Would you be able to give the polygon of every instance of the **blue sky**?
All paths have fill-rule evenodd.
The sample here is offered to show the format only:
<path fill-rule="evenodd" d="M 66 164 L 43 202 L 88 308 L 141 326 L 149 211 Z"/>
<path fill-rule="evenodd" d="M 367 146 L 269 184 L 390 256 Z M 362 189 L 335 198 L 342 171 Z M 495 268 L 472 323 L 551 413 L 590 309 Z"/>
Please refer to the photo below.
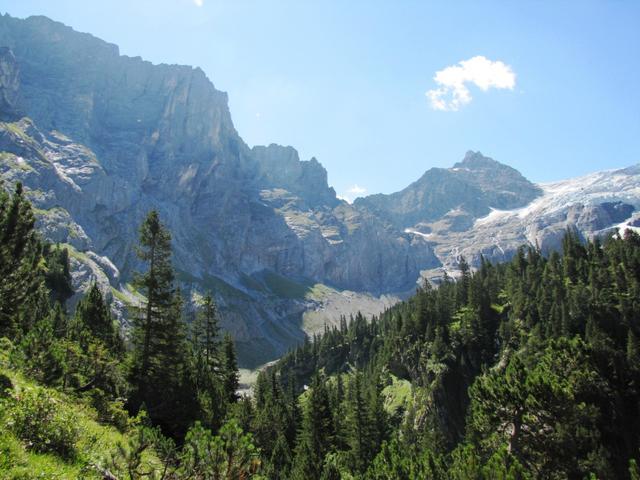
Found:
<path fill-rule="evenodd" d="M 119 45 L 123 54 L 142 57 L 157 63 L 176 63 L 200 66 L 219 89 L 229 92 L 231 113 L 238 131 L 249 145 L 275 143 L 296 146 L 304 160 L 314 156 L 328 169 L 330 182 L 342 196 L 395 191 L 407 186 L 431 166 L 451 166 L 471 148 L 513 166 L 534 181 L 549 181 L 603 169 L 640 163 L 640 1 L 493 1 L 447 2 L 408 1 L 331 1 L 279 0 L 272 1 L 156 0 L 0 0 L 0 11 L 21 17 L 40 13 Z"/>

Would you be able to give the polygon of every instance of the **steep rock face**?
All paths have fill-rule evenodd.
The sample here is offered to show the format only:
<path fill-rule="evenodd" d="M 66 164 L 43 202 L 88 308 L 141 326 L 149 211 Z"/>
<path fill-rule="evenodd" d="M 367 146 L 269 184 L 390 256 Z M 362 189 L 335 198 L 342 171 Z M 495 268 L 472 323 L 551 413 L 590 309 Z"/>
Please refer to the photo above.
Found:
<path fill-rule="evenodd" d="M 83 34 L 45 17 L 31 17 L 25 20 L 15 19 L 5 15 L 0 22 L 0 44 L 10 48 L 18 60 L 21 72 L 21 107 L 44 130 L 61 130 L 72 139 L 93 149 L 110 172 L 135 176 L 151 184 L 162 183 L 160 174 L 179 165 L 212 161 L 212 153 L 223 159 L 230 150 L 237 159 L 243 147 L 232 125 L 225 93 L 217 91 L 201 70 L 182 66 L 154 65 L 141 59 L 120 56 L 117 47 L 87 34 Z"/>
<path fill-rule="evenodd" d="M 10 120 L 16 117 L 16 104 L 19 86 L 19 70 L 13 52 L 7 47 L 0 47 L 0 91 L 2 92 L 0 96 L 0 119 L 5 120 Z"/>
<path fill-rule="evenodd" d="M 378 194 L 355 200 L 356 205 L 388 218 L 399 226 L 407 227 L 422 222 L 434 221 L 444 216 L 449 212 L 459 210 L 474 218 L 488 214 L 491 208 L 514 208 L 525 205 L 530 201 L 541 194 L 540 189 L 526 179 L 514 169 L 484 156 L 479 152 L 469 151 L 462 162 L 457 163 L 450 169 L 436 168 L 430 169 L 418 180 L 399 192 L 388 195 Z"/>
<path fill-rule="evenodd" d="M 335 190 L 328 186 L 327 173 L 323 166 L 314 158 L 308 161 L 300 161 L 297 151 L 293 148 L 272 144 L 268 146 L 253 146 L 252 155 L 256 159 L 261 177 L 265 185 L 272 188 L 281 188 L 295 194 L 305 201 L 306 205 L 311 208 L 324 207 L 336 207 L 340 202 L 336 197 Z"/>
<path fill-rule="evenodd" d="M 178 66 L 153 65 L 140 59 L 119 56 L 115 46 L 40 16 L 18 21 L 6 15 L 0 19 L 0 43 L 12 48 L 20 68 L 20 107 L 43 132 L 59 132 L 90 149 L 110 181 L 82 191 L 87 197 L 77 218 L 95 245 L 96 250 L 114 259 L 126 277 L 137 265 L 131 247 L 135 241 L 137 224 L 149 209 L 157 208 L 173 231 L 177 267 L 196 276 L 215 274 L 231 278 L 269 268 L 281 274 L 332 283 L 344 288 L 366 288 L 377 292 L 410 287 L 419 269 L 409 259 L 412 242 L 384 222 L 362 213 L 344 215 L 340 209 L 347 209 L 327 184 L 326 170 L 314 159 L 302 162 L 293 148 L 275 146 L 248 148 L 236 133 L 229 114 L 226 95 L 216 90 L 201 70 Z M 374 244 L 371 266 L 345 259 L 365 244 Z M 403 269 L 382 269 L 379 263 L 402 265 Z M 292 200 L 283 203 L 281 190 Z M 418 256 L 434 259 L 427 251 Z"/>

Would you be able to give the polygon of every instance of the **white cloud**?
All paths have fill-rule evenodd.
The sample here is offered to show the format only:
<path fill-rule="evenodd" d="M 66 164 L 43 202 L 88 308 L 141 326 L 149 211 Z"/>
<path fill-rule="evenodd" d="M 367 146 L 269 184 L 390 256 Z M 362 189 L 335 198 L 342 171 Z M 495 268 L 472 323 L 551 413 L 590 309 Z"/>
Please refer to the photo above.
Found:
<path fill-rule="evenodd" d="M 363 194 L 367 192 L 367 189 L 356 184 L 355 184 L 346 191 L 349 193 L 359 195 Z"/>
<path fill-rule="evenodd" d="M 204 0 L 193 0 L 194 4 L 199 7 L 202 7 L 204 4 Z"/>
<path fill-rule="evenodd" d="M 516 77 L 511 67 L 501 61 L 492 61 L 483 56 L 476 56 L 436 72 L 434 80 L 439 87 L 425 92 L 433 109 L 445 111 L 457 111 L 461 107 L 471 102 L 472 97 L 467 84 L 474 84 L 484 92 L 491 88 L 514 90 Z"/>
<path fill-rule="evenodd" d="M 352 203 L 355 198 L 363 196 L 367 191 L 367 189 L 356 184 L 354 184 L 346 190 L 344 194 L 336 196 L 340 199 L 349 202 L 347 203 Z"/>

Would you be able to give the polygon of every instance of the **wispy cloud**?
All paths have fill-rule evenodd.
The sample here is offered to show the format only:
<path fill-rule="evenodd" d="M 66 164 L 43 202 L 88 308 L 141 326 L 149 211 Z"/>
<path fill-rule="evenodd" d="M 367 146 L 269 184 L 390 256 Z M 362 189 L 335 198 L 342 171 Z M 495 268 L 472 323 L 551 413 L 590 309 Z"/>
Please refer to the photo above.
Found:
<path fill-rule="evenodd" d="M 338 195 L 338 199 L 339 198 L 348 202 L 352 203 L 355 198 L 363 196 L 367 191 L 367 189 L 358 185 L 359 184 L 354 184 L 345 191 L 342 195 Z"/>
<path fill-rule="evenodd" d="M 485 92 L 491 88 L 513 90 L 515 86 L 516 75 L 510 66 L 500 61 L 492 61 L 483 56 L 476 56 L 447 67 L 435 73 L 434 80 L 439 87 L 427 91 L 426 95 L 430 101 L 432 109 L 446 111 L 456 111 L 471 102 L 472 98 L 468 85 L 473 84 Z"/>
<path fill-rule="evenodd" d="M 199 7 L 202 7 L 204 4 L 204 0 L 193 0 L 194 4 Z"/>

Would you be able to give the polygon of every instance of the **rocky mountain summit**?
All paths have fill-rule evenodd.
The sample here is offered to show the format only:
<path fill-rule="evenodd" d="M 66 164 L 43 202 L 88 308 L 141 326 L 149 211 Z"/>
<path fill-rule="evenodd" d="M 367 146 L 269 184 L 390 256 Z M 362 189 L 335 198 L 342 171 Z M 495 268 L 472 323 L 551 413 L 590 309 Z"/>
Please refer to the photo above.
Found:
<path fill-rule="evenodd" d="M 540 188 L 530 182 L 514 169 L 484 156 L 479 152 L 469 151 L 461 162 L 456 163 L 452 168 L 431 168 L 418 180 L 399 192 L 388 195 L 378 194 L 355 200 L 356 205 L 384 217 L 399 226 L 405 226 L 437 220 L 456 208 L 467 213 L 467 222 L 458 227 L 469 225 L 472 219 L 486 214 L 493 208 L 509 209 L 523 206 L 541 194 Z"/>
<path fill-rule="evenodd" d="M 492 260 L 508 258 L 523 241 L 553 249 L 565 228 L 574 226 L 585 235 L 602 234 L 617 225 L 637 222 L 635 211 L 640 207 L 640 174 L 638 167 L 550 185 L 534 185 L 512 168 L 472 151 L 450 169 L 431 169 L 406 189 L 390 195 L 372 195 L 350 204 L 339 199 L 327 182 L 327 172 L 316 159 L 301 160 L 294 148 L 275 145 L 248 147 L 234 129 L 225 94 L 217 90 L 201 70 L 177 65 L 159 65 L 120 55 L 117 47 L 41 16 L 20 20 L 4 14 L 0 21 L 0 173 L 6 188 L 21 180 L 37 210 L 39 228 L 50 241 L 67 244 L 71 250 L 76 287 L 81 290 L 96 278 L 125 323 L 126 304 L 135 302 L 138 294 L 129 283 L 137 262 L 134 252 L 139 222 L 150 209 L 156 208 L 173 233 L 174 261 L 182 287 L 194 298 L 212 289 L 223 311 L 224 325 L 236 338 L 242 363 L 249 366 L 272 359 L 340 315 L 362 309 L 372 314 L 392 304 L 398 297 L 413 290 L 421 276 L 436 278 L 445 270 L 454 273 L 460 253 L 477 263 L 480 253 Z"/>

